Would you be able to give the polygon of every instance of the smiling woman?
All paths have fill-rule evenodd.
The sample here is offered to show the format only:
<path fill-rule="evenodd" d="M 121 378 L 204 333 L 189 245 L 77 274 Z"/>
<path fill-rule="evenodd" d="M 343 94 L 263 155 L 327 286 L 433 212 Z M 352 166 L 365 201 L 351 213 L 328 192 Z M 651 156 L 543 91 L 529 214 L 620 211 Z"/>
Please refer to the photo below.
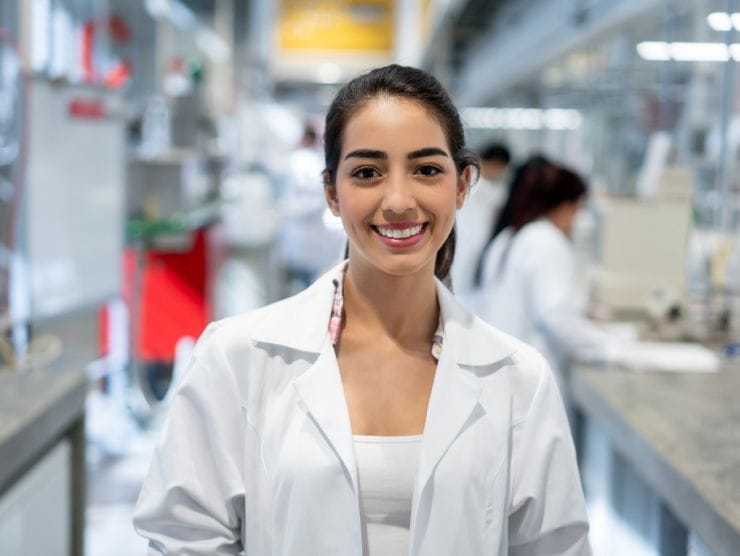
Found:
<path fill-rule="evenodd" d="M 334 214 L 341 217 L 350 240 L 350 276 L 356 260 L 393 276 L 425 271 L 431 277 L 434 273 L 436 256 L 452 231 L 456 209 L 462 207 L 471 173 L 467 165 L 462 172 L 458 172 L 444 131 L 434 113 L 416 101 L 389 96 L 367 100 L 352 116 L 343 130 L 341 152 L 336 169 L 325 171 L 327 200 Z M 451 259 L 453 238 L 444 259 Z"/>
<path fill-rule="evenodd" d="M 324 183 L 328 205 L 342 220 L 349 239 L 348 259 L 296 297 L 210 326 L 199 342 L 192 362 L 173 400 L 168 422 L 138 504 L 134 523 L 156 553 L 283 555 L 443 556 L 456 555 L 589 555 L 584 503 L 568 424 L 551 370 L 537 351 L 487 325 L 465 310 L 444 284 L 455 251 L 454 218 L 477 174 L 477 161 L 466 152 L 459 114 L 436 78 L 418 69 L 391 65 L 353 79 L 338 94 L 327 114 Z"/>

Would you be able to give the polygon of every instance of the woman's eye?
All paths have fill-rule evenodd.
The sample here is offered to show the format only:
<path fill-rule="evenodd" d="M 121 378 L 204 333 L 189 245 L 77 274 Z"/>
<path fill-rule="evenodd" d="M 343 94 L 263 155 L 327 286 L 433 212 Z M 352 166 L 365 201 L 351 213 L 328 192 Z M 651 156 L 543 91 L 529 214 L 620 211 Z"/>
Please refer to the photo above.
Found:
<path fill-rule="evenodd" d="M 379 172 L 374 168 L 368 167 L 364 167 L 356 170 L 352 173 L 352 177 L 358 178 L 364 180 L 369 180 L 380 176 Z"/>
<path fill-rule="evenodd" d="M 439 167 L 432 165 L 423 165 L 417 169 L 417 173 L 423 176 L 435 176 L 441 173 L 443 171 Z"/>

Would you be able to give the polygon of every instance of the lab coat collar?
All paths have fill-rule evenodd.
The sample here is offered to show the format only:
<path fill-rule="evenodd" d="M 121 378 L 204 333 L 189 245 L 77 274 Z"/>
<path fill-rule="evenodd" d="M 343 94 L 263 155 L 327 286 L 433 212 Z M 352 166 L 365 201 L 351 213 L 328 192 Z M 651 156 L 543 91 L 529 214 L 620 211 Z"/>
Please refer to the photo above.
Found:
<path fill-rule="evenodd" d="M 334 280 L 342 270 L 343 263 L 322 276 L 307 288 L 294 296 L 282 300 L 263 309 L 264 317 L 258 322 L 252 335 L 253 342 L 270 344 L 299 351 L 317 354 L 321 352 L 328 335 L 328 330 L 334 291 Z"/>
<path fill-rule="evenodd" d="M 318 354 L 322 352 L 328 337 L 328 329 L 334 293 L 334 282 L 346 263 L 342 263 L 326 273 L 301 293 L 272 305 L 258 325 L 252 339 L 258 343 L 267 343 L 304 352 Z M 497 332 L 464 308 L 443 284 L 435 278 L 444 331 L 443 352 L 454 346 L 456 364 L 468 366 L 480 366 L 493 364 L 511 355 L 516 349 L 514 342 L 504 335 Z M 492 341 L 493 336 L 498 336 L 501 341 Z"/>
<path fill-rule="evenodd" d="M 297 391 L 336 451 L 355 490 L 357 486 L 356 470 L 349 417 L 340 377 L 328 330 L 336 280 L 344 267 L 339 265 L 320 278 L 311 286 L 298 295 L 275 304 L 259 324 L 253 338 L 258 343 L 266 343 L 318 355 L 311 367 L 294 381 Z M 424 457 L 421 464 L 419 477 L 424 484 L 449 445 L 464 426 L 478 402 L 482 388 L 481 376 L 486 376 L 487 372 L 476 372 L 476 367 L 486 367 L 490 371 L 514 352 L 517 346 L 504 335 L 496 331 L 466 310 L 440 281 L 435 280 L 444 330 L 444 341 L 431 396 L 426 425 L 435 434 L 425 436 Z"/>
<path fill-rule="evenodd" d="M 492 404 L 485 402 L 485 379 L 507 362 L 517 347 L 516 342 L 493 329 L 464 309 L 444 285 L 437 280 L 437 292 L 444 330 L 444 341 L 431 393 L 422 443 L 420 463 L 416 478 L 412 502 L 412 553 L 418 552 L 415 546 L 423 536 L 416 529 L 416 524 L 426 519 L 420 509 L 428 502 L 430 480 L 438 464 L 458 437 L 481 416 L 490 413 L 494 422 L 505 423 L 508 407 L 504 404 Z M 340 266 L 326 274 L 301 294 L 272 306 L 257 328 L 254 340 L 314 354 L 316 358 L 310 367 L 292 382 L 300 399 L 335 453 L 354 492 L 358 496 L 357 467 L 349 414 L 333 347 L 328 334 L 328 326 L 334 294 L 334 280 L 342 270 Z"/>

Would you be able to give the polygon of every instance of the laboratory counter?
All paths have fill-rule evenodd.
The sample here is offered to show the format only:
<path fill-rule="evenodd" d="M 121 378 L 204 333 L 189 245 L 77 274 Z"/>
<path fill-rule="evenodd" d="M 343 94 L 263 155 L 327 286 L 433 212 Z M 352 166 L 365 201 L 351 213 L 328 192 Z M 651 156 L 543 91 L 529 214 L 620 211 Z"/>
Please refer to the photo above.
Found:
<path fill-rule="evenodd" d="M 687 531 L 694 531 L 717 556 L 740 554 L 740 368 L 726 366 L 717 373 L 634 372 L 618 369 L 591 368 L 582 366 L 572 369 L 570 387 L 574 405 L 585 418 L 591 420 L 605 433 L 613 447 L 654 491 L 677 522 L 668 538 L 663 538 L 660 552 L 678 554 L 676 546 L 685 545 Z"/>
<path fill-rule="evenodd" d="M 6 371 L 0 372 L 0 511 L 6 504 L 15 516 L 10 524 L 0 522 L 0 529 L 6 525 L 14 536 L 27 535 L 27 528 L 19 524 L 19 492 L 27 492 L 38 484 L 41 493 L 52 476 L 62 484 L 62 491 L 70 503 L 65 513 L 69 520 L 69 528 L 63 531 L 62 537 L 69 542 L 69 554 L 82 554 L 85 498 L 85 461 L 84 414 L 87 379 L 84 370 L 44 369 L 17 373 Z M 62 479 L 58 479 L 60 467 L 66 470 Z M 53 509 L 55 501 L 49 500 L 46 504 Z M 39 479 L 34 483 L 34 472 Z M 47 469 L 47 476 L 40 474 Z M 45 532 L 49 533 L 48 523 Z"/>

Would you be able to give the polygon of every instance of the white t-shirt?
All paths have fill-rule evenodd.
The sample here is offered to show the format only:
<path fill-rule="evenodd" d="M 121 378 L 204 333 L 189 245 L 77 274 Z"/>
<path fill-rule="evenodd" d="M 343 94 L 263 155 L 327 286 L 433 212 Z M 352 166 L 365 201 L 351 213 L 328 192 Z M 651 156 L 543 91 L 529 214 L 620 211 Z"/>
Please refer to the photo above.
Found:
<path fill-rule="evenodd" d="M 357 464 L 363 543 L 363 555 L 368 556 L 405 556 L 409 553 L 411 507 L 415 479 L 419 462 L 422 436 L 362 436 L 354 435 L 354 442 Z"/>

